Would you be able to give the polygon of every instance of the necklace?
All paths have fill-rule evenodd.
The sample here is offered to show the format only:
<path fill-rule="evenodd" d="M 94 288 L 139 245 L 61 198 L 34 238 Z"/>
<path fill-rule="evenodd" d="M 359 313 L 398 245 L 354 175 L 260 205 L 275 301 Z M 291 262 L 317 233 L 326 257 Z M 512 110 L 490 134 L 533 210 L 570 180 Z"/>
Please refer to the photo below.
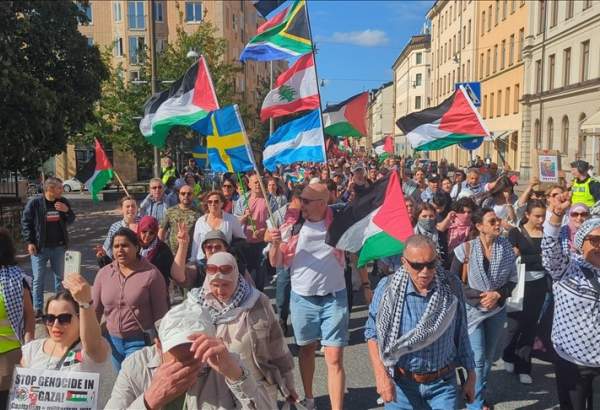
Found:
<path fill-rule="evenodd" d="M 54 341 L 52 341 L 54 345 L 47 361 L 45 368 L 49 368 L 50 363 L 53 357 L 54 357 L 54 353 L 56 349 L 57 345 Z M 48 340 L 50 340 L 49 338 Z M 43 347 L 42 348 L 43 350 Z"/>

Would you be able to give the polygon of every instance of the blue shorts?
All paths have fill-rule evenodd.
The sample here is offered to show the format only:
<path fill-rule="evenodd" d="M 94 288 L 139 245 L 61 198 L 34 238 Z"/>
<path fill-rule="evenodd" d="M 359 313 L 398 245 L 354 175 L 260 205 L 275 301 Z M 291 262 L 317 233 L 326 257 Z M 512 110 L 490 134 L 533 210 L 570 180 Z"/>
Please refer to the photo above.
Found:
<path fill-rule="evenodd" d="M 290 309 L 291 321 L 296 342 L 300 346 L 308 345 L 316 341 L 320 340 L 322 346 L 339 347 L 347 346 L 349 337 L 348 327 L 349 317 L 347 297 L 347 291 L 344 289 L 335 293 L 324 296 L 303 296 L 299 295 L 293 291 L 291 292 Z"/>

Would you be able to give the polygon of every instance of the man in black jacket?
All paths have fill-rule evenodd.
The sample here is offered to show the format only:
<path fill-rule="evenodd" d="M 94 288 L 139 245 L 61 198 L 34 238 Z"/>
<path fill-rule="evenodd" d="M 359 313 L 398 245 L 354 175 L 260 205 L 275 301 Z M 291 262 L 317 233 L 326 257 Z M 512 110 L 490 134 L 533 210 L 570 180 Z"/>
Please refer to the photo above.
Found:
<path fill-rule="evenodd" d="M 41 315 L 43 304 L 44 279 L 46 272 L 46 266 L 49 260 L 54 273 L 55 291 L 61 288 L 64 266 L 64 255 L 68 242 L 67 225 L 75 221 L 75 216 L 67 199 L 61 197 L 63 190 L 61 179 L 50 177 L 44 181 L 44 192 L 42 196 L 37 196 L 29 200 L 25 207 L 21 221 L 23 238 L 31 259 L 33 274 L 33 291 L 34 307 L 36 311 L 36 316 Z"/>

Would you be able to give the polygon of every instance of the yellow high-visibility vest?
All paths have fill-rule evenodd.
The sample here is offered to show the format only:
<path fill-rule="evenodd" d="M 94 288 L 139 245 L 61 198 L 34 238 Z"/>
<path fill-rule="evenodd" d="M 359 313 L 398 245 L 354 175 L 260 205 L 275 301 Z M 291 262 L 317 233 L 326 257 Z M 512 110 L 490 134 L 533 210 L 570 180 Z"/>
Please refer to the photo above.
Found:
<path fill-rule="evenodd" d="M 596 202 L 590 190 L 590 186 L 591 178 L 588 177 L 585 181 L 581 182 L 577 179 L 573 180 L 571 188 L 572 194 L 571 202 L 574 204 L 578 203 L 582 203 L 591 208 Z"/>
<path fill-rule="evenodd" d="M 0 292 L 0 354 L 8 352 L 16 349 L 20 347 L 21 345 L 10 323 L 6 309 L 5 302 L 2 292 Z"/>

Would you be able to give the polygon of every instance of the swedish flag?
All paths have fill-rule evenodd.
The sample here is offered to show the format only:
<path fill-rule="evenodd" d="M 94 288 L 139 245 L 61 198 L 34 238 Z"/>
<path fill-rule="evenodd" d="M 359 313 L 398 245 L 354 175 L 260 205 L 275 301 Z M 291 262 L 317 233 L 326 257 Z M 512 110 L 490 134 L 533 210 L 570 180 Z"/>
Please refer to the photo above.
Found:
<path fill-rule="evenodd" d="M 193 159 L 195 160 L 197 166 L 201 169 L 205 169 L 207 164 L 207 148 L 204 146 L 199 144 L 193 147 L 192 152 Z"/>
<path fill-rule="evenodd" d="M 207 147 L 208 157 L 212 171 L 217 172 L 244 172 L 255 169 L 254 161 L 239 111 L 238 106 L 234 104 L 212 112 L 205 118 L 192 126 L 193 129 L 207 136 Z"/>

